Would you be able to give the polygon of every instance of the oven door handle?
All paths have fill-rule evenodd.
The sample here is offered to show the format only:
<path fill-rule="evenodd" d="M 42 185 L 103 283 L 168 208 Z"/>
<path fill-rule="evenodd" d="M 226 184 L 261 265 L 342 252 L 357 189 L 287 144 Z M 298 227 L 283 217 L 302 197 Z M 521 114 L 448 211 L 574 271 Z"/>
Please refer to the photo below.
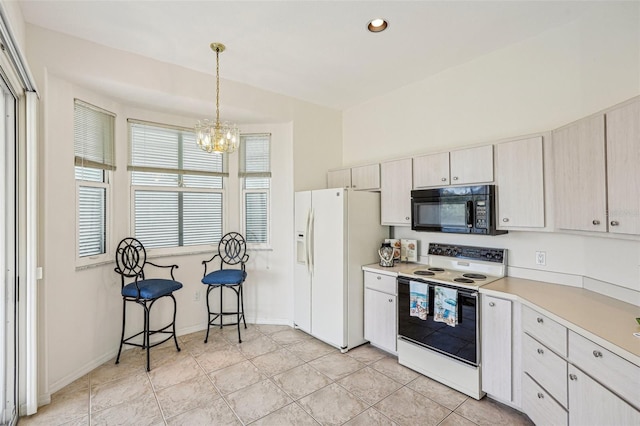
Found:
<path fill-rule="evenodd" d="M 474 202 L 470 200 L 466 202 L 465 215 L 466 225 L 468 228 L 472 228 L 473 226 L 474 219 L 473 218 L 474 214 L 473 209 Z"/>

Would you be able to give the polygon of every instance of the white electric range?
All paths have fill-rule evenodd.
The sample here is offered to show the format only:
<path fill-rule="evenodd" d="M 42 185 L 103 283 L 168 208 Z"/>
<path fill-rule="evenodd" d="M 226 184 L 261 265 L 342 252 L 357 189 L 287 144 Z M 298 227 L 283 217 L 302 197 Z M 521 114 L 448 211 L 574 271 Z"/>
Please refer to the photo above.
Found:
<path fill-rule="evenodd" d="M 428 265 L 417 266 L 412 270 L 399 273 L 397 283 L 398 297 L 397 301 L 398 337 L 397 351 L 399 363 L 477 399 L 484 395 L 481 390 L 480 323 L 480 304 L 478 298 L 478 289 L 482 286 L 505 276 L 506 264 L 506 249 L 466 246 L 449 244 L 431 243 L 428 250 L 429 258 Z M 416 297 L 421 298 L 428 313 L 422 316 L 416 315 L 415 304 Z M 442 321 L 443 303 L 448 304 L 447 321 Z M 447 295 L 447 299 L 442 299 L 443 294 Z"/>

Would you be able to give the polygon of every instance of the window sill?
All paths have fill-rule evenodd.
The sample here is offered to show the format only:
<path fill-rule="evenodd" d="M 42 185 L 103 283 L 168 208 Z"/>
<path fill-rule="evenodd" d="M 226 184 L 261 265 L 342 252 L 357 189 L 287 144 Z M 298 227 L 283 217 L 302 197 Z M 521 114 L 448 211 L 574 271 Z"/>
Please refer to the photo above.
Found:
<path fill-rule="evenodd" d="M 102 260 L 96 260 L 95 262 L 76 265 L 75 270 L 76 271 L 80 271 L 84 270 L 91 269 L 102 266 L 115 263 L 115 259 L 106 259 Z"/>

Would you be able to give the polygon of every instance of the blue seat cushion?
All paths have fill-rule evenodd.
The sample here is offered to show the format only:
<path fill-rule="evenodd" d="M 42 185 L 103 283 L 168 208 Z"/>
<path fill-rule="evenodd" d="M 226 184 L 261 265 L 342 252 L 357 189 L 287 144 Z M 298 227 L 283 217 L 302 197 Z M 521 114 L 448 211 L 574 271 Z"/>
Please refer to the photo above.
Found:
<path fill-rule="evenodd" d="M 171 294 L 173 292 L 183 287 L 182 283 L 173 280 L 165 279 L 146 279 L 144 280 L 140 280 L 136 283 L 140 289 L 140 298 L 145 299 L 154 299 Z M 138 291 L 135 283 L 130 283 L 122 288 L 122 295 L 126 297 L 138 297 Z"/>
<path fill-rule="evenodd" d="M 236 269 L 222 269 L 210 273 L 205 276 L 202 280 L 202 284 L 213 285 L 236 285 L 242 283 L 245 279 L 248 274 L 244 271 Z"/>

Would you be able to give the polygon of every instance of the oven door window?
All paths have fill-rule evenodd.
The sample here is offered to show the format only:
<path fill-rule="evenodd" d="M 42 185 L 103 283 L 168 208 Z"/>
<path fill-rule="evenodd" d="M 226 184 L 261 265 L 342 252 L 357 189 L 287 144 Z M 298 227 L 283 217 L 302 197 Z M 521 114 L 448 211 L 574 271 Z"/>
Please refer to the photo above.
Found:
<path fill-rule="evenodd" d="M 458 324 L 453 327 L 441 322 L 435 322 L 433 318 L 434 294 L 434 286 L 429 284 L 429 313 L 426 320 L 410 315 L 410 306 L 409 283 L 398 280 L 398 335 L 404 338 L 475 366 L 478 364 L 477 345 L 477 297 L 458 290 Z"/>
<path fill-rule="evenodd" d="M 443 198 L 436 201 L 419 201 L 414 204 L 415 225 L 422 227 L 433 228 L 466 228 L 467 225 L 466 202 L 455 198 Z"/>

